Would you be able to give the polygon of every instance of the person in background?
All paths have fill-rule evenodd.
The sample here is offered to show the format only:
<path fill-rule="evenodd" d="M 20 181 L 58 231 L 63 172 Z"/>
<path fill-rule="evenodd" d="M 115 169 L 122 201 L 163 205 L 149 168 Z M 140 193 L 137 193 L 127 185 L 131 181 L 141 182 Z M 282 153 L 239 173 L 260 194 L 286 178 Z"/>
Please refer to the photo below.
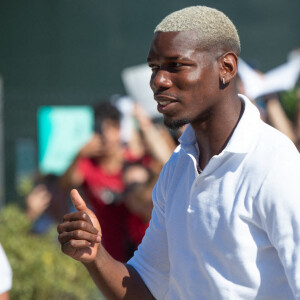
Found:
<path fill-rule="evenodd" d="M 3 248 L 2 247 L 1 242 L 0 244 L 0 300 L 8 300 L 10 299 L 9 294 L 9 292 L 12 287 L 12 271 L 10 265 Z"/>
<path fill-rule="evenodd" d="M 156 120 L 151 118 L 145 110 L 139 103 L 135 103 L 131 112 L 130 117 L 133 121 L 134 125 L 129 132 L 131 132 L 130 137 L 125 143 L 126 151 L 126 160 L 130 162 L 141 162 L 147 167 L 151 169 L 154 173 L 159 174 L 164 165 L 170 157 L 176 146 L 174 139 L 171 134 L 164 125 L 160 123 Z"/>
<path fill-rule="evenodd" d="M 295 143 L 297 138 L 295 132 L 293 123 L 290 121 L 285 112 L 280 102 L 279 95 L 276 93 L 272 93 L 274 94 L 269 94 L 262 97 L 265 104 L 266 116 L 266 122 L 286 135 Z"/>
<path fill-rule="evenodd" d="M 141 134 L 145 144 L 148 151 L 155 160 L 163 167 L 170 157 L 176 147 L 176 145 L 171 135 L 165 126 L 161 124 L 155 124 L 148 115 L 141 105 L 137 104 L 136 103 L 134 111 L 134 116 L 138 123 Z"/>
<path fill-rule="evenodd" d="M 299 89 L 299 81 L 300 67 L 300 52 L 298 48 L 289 53 L 288 58 L 288 63 L 279 67 L 268 74 L 272 75 L 265 74 L 259 70 L 251 67 L 242 61 L 242 68 L 237 76 L 237 85 L 238 93 L 249 96 L 250 98 L 260 111 L 261 119 L 273 127 L 277 129 L 289 137 L 295 144 L 298 148 L 299 141 L 298 118 L 299 110 L 294 112 L 296 116 L 295 120 L 291 114 L 291 107 L 294 101 L 299 102 L 299 97 L 297 92 Z M 249 85 L 249 81 L 251 85 L 260 87 L 260 91 L 255 98 L 251 99 L 256 94 L 252 94 Z M 290 94 L 288 101 L 284 100 L 286 92 Z M 290 116 L 286 111 L 287 108 L 289 110 Z M 294 93 L 293 89 L 296 89 L 296 93 Z M 271 76 L 272 80 L 267 76 Z M 298 85 L 297 82 L 297 75 L 298 77 Z M 281 81 L 285 84 L 280 84 Z M 246 88 L 248 82 L 248 88 Z"/>
<path fill-rule="evenodd" d="M 29 219 L 33 222 L 33 226 L 32 230 L 34 233 L 41 234 L 45 233 L 51 226 L 56 225 L 60 222 L 62 218 L 67 212 L 71 211 L 71 203 L 69 199 L 69 190 L 65 188 L 62 184 L 61 177 L 53 174 L 46 174 L 48 175 L 43 175 L 38 178 L 34 187 L 31 192 L 27 195 L 25 199 L 26 205 L 26 213 Z"/>
<path fill-rule="evenodd" d="M 121 141 L 120 134 L 120 121 L 121 115 L 119 111 L 113 104 L 108 101 L 103 101 L 94 107 L 94 133 L 90 141 L 82 147 L 71 165 L 63 176 L 64 186 L 69 188 L 80 187 L 85 195 L 88 202 L 95 212 L 101 223 L 103 235 L 103 244 L 107 251 L 115 258 L 125 262 L 127 255 L 127 245 L 125 224 L 125 220 L 127 211 L 122 201 L 122 194 L 124 190 L 124 185 L 122 179 L 122 173 L 125 156 L 124 148 Z"/>
<path fill-rule="evenodd" d="M 123 175 L 123 181 L 125 186 L 124 197 L 124 202 L 129 212 L 126 219 L 126 225 L 129 245 L 128 250 L 128 259 L 132 257 L 134 252 L 143 239 L 146 229 L 148 228 L 151 217 L 153 205 L 152 200 L 152 191 L 156 181 L 157 177 L 151 170 L 141 163 L 135 162 L 137 163 L 129 163 L 124 166 Z"/>

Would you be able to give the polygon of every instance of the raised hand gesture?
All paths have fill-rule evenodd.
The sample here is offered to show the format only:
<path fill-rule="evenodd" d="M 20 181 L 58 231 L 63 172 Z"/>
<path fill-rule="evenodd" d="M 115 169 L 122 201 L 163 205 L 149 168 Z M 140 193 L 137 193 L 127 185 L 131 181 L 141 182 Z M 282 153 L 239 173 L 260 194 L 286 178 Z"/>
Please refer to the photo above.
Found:
<path fill-rule="evenodd" d="M 73 203 L 78 212 L 68 213 L 63 217 L 63 221 L 57 228 L 59 234 L 58 239 L 61 244 L 62 251 L 67 255 L 79 261 L 88 263 L 94 261 L 97 255 L 100 241 L 101 241 L 101 227 L 94 213 L 87 207 L 85 202 L 80 195 L 77 190 L 73 189 L 70 194 Z"/>

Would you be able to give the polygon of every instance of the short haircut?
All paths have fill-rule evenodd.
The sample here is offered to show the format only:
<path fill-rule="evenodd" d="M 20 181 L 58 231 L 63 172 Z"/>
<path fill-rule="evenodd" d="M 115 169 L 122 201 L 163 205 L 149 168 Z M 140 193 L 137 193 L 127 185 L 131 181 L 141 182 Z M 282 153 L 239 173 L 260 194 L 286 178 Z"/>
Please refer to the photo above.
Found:
<path fill-rule="evenodd" d="M 104 100 L 93 107 L 94 109 L 94 118 L 103 120 L 108 119 L 112 120 L 117 121 L 119 122 L 121 118 L 121 114 L 120 112 L 115 105 L 110 102 L 106 100 Z"/>
<path fill-rule="evenodd" d="M 200 48 L 204 50 L 209 50 L 214 48 L 221 49 L 225 51 L 234 51 L 238 56 L 241 50 L 240 41 L 236 28 L 229 18 L 222 12 L 216 9 L 204 6 L 192 6 L 174 12 L 165 17 L 156 27 L 154 32 L 171 32 L 194 31 L 198 32 L 199 42 L 201 41 Z"/>
<path fill-rule="evenodd" d="M 102 125 L 103 121 L 110 120 L 111 120 L 116 123 L 120 124 L 121 116 L 121 114 L 117 107 L 110 102 L 106 100 L 101 102 L 93 107 L 94 113 L 94 131 L 100 133 L 102 133 Z"/>

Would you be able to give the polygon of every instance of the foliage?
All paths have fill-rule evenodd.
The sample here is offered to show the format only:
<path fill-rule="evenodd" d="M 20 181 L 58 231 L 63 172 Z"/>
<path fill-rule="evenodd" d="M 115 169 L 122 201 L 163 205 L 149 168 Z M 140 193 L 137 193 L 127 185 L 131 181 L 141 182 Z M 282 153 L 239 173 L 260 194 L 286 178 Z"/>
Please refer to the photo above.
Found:
<path fill-rule="evenodd" d="M 0 211 L 0 241 L 9 259 L 13 272 L 13 287 L 10 293 L 12 299 L 33 300 L 37 299 L 58 300 L 102 299 L 87 271 L 82 264 L 72 259 L 61 253 L 60 247 L 57 238 L 56 228 L 53 227 L 50 232 L 42 236 L 31 233 L 31 225 L 25 214 L 16 206 L 10 205 Z"/>
<path fill-rule="evenodd" d="M 284 110 L 289 119 L 293 122 L 295 121 L 297 110 L 298 101 L 296 93 L 297 93 L 297 89 L 295 87 L 293 90 L 282 92 L 280 96 L 280 100 Z"/>

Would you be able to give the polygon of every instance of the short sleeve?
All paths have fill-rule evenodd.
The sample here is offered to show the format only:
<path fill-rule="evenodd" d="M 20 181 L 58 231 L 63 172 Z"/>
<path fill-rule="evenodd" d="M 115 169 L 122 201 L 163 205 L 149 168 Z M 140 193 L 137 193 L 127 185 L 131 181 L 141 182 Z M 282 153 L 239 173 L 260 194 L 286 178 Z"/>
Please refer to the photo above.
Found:
<path fill-rule="evenodd" d="M 144 237 L 133 257 L 128 263 L 135 268 L 152 294 L 157 299 L 165 299 L 168 293 L 169 279 L 169 268 L 168 246 L 165 222 L 165 199 L 163 189 L 165 179 L 164 178 L 165 173 L 164 168 L 153 191 L 153 204 L 154 204 L 151 221 Z"/>
<path fill-rule="evenodd" d="M 267 233 L 271 242 L 276 249 L 281 262 L 283 266 L 290 286 L 296 299 L 300 299 L 300 157 L 298 153 L 293 158 L 289 157 L 282 157 L 281 161 L 269 171 L 268 175 L 263 184 L 259 193 L 257 205 L 258 211 L 261 217 L 263 227 Z"/>
<path fill-rule="evenodd" d="M 5 253 L 0 243 L 0 294 L 1 294 L 10 290 L 12 286 L 12 271 L 9 263 Z"/>

